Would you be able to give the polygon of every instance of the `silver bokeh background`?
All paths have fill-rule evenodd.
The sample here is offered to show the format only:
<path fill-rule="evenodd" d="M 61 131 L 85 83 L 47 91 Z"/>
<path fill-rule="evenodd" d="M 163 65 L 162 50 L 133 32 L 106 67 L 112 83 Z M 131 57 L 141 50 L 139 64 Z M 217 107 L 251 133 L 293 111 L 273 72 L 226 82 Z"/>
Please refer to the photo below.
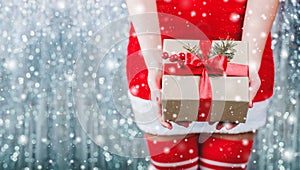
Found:
<path fill-rule="evenodd" d="M 127 7 L 123 1 L 101 0 L 13 0 L 9 1 L 0 1 L 0 136 L 0 169 L 125 169 L 145 169 L 149 163 L 146 146 L 143 140 L 143 135 L 135 125 L 127 96 L 127 90 L 124 64 L 125 60 L 127 41 L 116 42 L 115 46 L 106 47 L 104 43 L 101 49 L 96 49 L 86 43 L 92 38 L 97 41 L 96 33 L 112 22 L 118 23 L 118 32 L 108 30 L 103 36 L 114 38 L 127 37 L 129 27 L 127 17 Z M 276 78 L 275 93 L 271 103 L 268 115 L 268 121 L 265 127 L 259 130 L 248 169 L 300 169 L 300 137 L 299 133 L 300 105 L 299 85 L 300 81 L 299 48 L 300 41 L 299 28 L 300 3 L 294 0 L 280 1 L 280 8 L 273 29 L 273 45 L 276 64 Z M 96 68 L 82 67 L 84 75 L 76 75 L 76 65 L 80 64 L 89 66 L 100 59 L 102 63 Z M 85 76 L 92 77 L 91 81 L 84 84 L 73 84 Z M 87 89 L 87 96 L 78 96 L 74 89 Z M 89 108 L 95 101 L 103 114 L 99 115 L 97 111 Z M 89 59 L 80 61 L 77 57 L 84 52 Z M 78 116 L 77 112 L 86 113 L 86 117 L 82 119 Z M 107 54 L 102 58 L 94 57 L 100 52 Z M 89 134 L 99 134 L 92 140 Z M 86 97 L 84 101 L 75 100 L 81 97 Z M 83 130 L 82 126 L 89 127 Z"/>

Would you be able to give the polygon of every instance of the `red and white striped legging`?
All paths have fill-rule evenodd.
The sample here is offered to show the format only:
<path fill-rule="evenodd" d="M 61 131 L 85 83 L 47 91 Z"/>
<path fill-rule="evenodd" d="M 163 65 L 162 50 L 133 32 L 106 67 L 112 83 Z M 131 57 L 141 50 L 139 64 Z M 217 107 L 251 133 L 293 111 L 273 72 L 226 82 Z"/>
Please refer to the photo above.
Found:
<path fill-rule="evenodd" d="M 235 170 L 246 169 L 247 163 L 250 156 L 253 143 L 253 141 L 247 140 L 232 140 L 210 137 L 205 142 L 198 144 L 198 135 L 194 135 L 177 140 L 158 141 L 147 138 L 148 148 L 151 158 L 152 169 L 167 170 L 173 169 L 178 170 L 184 169 L 185 170 L 195 170 L 199 169 L 206 170 L 220 170 L 233 169 Z"/>

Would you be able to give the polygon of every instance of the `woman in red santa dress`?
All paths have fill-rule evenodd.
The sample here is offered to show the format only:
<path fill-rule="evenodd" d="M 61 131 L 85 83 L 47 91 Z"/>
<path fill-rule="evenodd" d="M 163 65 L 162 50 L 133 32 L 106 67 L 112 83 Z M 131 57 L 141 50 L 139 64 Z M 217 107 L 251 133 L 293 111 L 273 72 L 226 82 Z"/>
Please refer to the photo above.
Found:
<path fill-rule="evenodd" d="M 269 100 L 273 93 L 274 77 L 274 64 L 271 46 L 270 30 L 278 7 L 278 0 L 267 0 L 260 2 L 249 0 L 156 0 L 127 0 L 128 8 L 132 23 L 131 24 L 126 67 L 129 90 L 129 95 L 137 124 L 141 130 L 145 132 L 146 139 L 153 169 L 209 169 L 246 169 L 247 163 L 250 156 L 256 130 L 265 124 Z M 246 123 L 234 124 L 225 124 L 221 122 L 213 124 L 205 122 L 192 122 L 188 127 L 172 122 L 163 121 L 161 117 L 160 101 L 161 95 L 160 83 L 162 76 L 162 66 L 161 59 L 163 42 L 164 38 L 187 39 L 203 39 L 216 40 L 229 38 L 233 40 L 244 41 L 248 42 L 249 52 L 250 106 L 247 116 Z M 208 138 L 198 145 L 198 139 L 204 134 L 210 134 Z M 190 26 L 198 29 L 189 29 Z"/>

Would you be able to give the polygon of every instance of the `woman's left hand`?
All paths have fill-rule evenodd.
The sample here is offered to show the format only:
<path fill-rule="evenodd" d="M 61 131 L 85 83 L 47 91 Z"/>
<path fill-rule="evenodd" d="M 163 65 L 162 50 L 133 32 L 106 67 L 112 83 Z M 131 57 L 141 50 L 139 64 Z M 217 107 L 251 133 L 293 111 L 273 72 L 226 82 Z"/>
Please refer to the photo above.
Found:
<path fill-rule="evenodd" d="M 257 70 L 253 69 L 250 68 L 249 73 L 250 84 L 249 91 L 249 99 L 250 97 L 249 107 L 252 108 L 253 106 L 253 100 L 257 93 L 259 89 L 261 84 L 261 80 L 260 78 Z"/>
<path fill-rule="evenodd" d="M 253 107 L 253 100 L 257 93 L 259 89 L 261 84 L 261 80 L 257 71 L 253 69 L 254 70 L 250 69 L 249 77 L 250 81 L 249 94 L 249 106 L 250 108 Z M 219 122 L 216 127 L 217 130 L 219 130 L 223 128 L 224 127 L 228 130 L 230 130 L 236 127 L 240 123 L 231 123 Z"/>

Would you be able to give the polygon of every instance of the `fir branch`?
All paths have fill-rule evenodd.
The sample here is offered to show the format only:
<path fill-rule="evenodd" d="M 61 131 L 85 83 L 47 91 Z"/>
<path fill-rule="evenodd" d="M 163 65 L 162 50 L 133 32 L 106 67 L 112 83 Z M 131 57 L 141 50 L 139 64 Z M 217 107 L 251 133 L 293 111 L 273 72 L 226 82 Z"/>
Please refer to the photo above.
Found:
<path fill-rule="evenodd" d="M 202 58 L 202 56 L 200 52 L 199 47 L 196 45 L 192 46 L 188 43 L 189 44 L 186 44 L 182 47 L 190 53 L 194 54 L 200 58 Z"/>
<path fill-rule="evenodd" d="M 232 41 L 231 41 L 227 39 L 225 40 L 221 40 L 221 43 L 215 43 L 212 48 L 210 52 L 210 56 L 221 55 L 226 56 L 228 59 L 229 62 L 234 56 L 236 52 L 236 51 L 233 47 L 237 45 L 237 44 Z"/>
<path fill-rule="evenodd" d="M 236 51 L 234 48 L 237 44 L 232 41 L 228 39 L 224 40 L 221 40 L 221 43 L 214 43 L 214 44 L 211 49 L 209 55 L 209 57 L 212 57 L 216 55 L 221 55 L 227 57 L 229 62 L 234 56 L 236 52 Z M 188 52 L 194 54 L 200 58 L 202 58 L 202 54 L 198 46 L 196 45 L 192 46 L 193 45 L 189 44 L 190 43 L 186 44 L 182 47 Z"/>

